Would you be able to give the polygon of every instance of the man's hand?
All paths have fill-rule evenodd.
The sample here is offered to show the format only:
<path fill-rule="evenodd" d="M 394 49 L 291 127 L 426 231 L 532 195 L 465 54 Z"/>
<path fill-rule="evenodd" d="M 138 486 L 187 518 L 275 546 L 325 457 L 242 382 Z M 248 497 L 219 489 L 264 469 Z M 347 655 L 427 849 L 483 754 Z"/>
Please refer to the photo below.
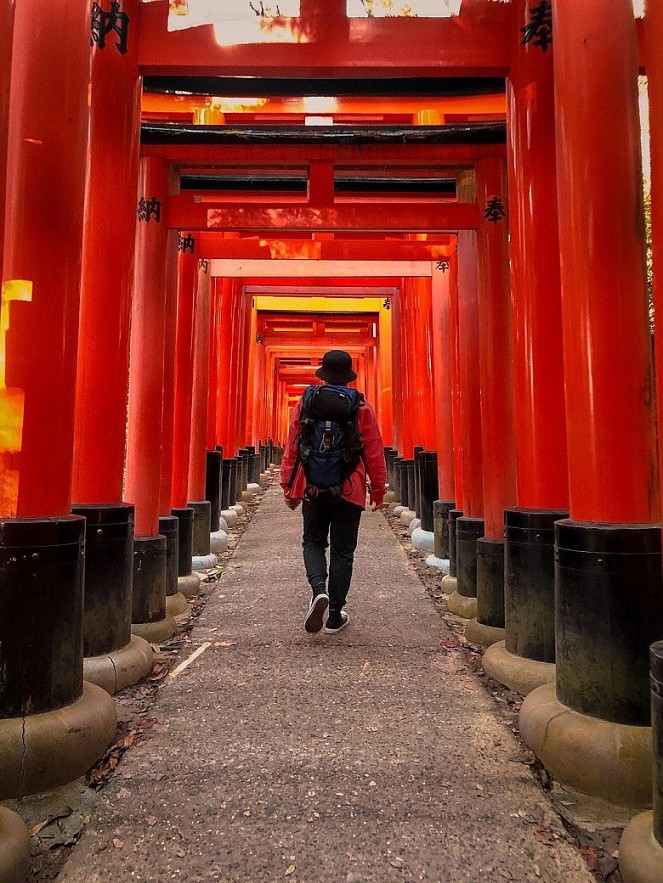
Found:
<path fill-rule="evenodd" d="M 295 500 L 287 498 L 285 498 L 285 503 L 286 505 L 289 509 L 294 511 L 299 505 L 301 501 L 299 500 Z"/>
<path fill-rule="evenodd" d="M 371 488 L 370 493 L 370 498 L 371 510 L 375 511 L 383 506 L 384 502 L 384 497 L 388 487 L 386 484 L 382 488 L 376 489 Z"/>

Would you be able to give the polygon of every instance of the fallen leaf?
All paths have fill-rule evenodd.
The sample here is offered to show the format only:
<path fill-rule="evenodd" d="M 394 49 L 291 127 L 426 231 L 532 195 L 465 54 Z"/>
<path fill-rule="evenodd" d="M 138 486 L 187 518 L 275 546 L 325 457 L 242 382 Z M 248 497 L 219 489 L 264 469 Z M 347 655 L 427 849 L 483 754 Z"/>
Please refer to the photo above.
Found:
<path fill-rule="evenodd" d="M 216 647 L 228 647 L 235 646 L 237 642 L 231 641 L 224 641 L 220 642 L 215 642 L 214 645 Z"/>
<path fill-rule="evenodd" d="M 39 823 L 33 827 L 29 829 L 30 836 L 35 836 L 46 827 L 55 821 L 69 817 L 73 813 L 73 809 L 71 807 L 67 806 L 60 812 Z"/>
<path fill-rule="evenodd" d="M 158 822 L 157 818 L 153 816 L 149 816 L 151 817 L 148 817 L 147 822 L 148 826 L 152 827 L 153 826 Z"/>
<path fill-rule="evenodd" d="M 120 849 L 118 848 L 122 848 L 123 844 L 123 840 L 114 837 L 112 842 L 114 847 Z"/>
<path fill-rule="evenodd" d="M 176 855 L 181 858 L 185 857 L 186 853 L 185 850 L 180 848 L 181 849 L 176 850 Z"/>
<path fill-rule="evenodd" d="M 537 877 L 540 877 L 541 875 L 539 867 L 537 864 L 534 864 L 533 869 L 534 867 L 534 872 Z"/>
<path fill-rule="evenodd" d="M 596 871 L 599 865 L 599 857 L 595 850 L 586 845 L 580 846 L 580 852 L 589 870 Z"/>
<path fill-rule="evenodd" d="M 285 877 L 290 876 L 295 873 L 296 867 L 293 863 L 293 865 L 288 866 L 284 874 Z"/>

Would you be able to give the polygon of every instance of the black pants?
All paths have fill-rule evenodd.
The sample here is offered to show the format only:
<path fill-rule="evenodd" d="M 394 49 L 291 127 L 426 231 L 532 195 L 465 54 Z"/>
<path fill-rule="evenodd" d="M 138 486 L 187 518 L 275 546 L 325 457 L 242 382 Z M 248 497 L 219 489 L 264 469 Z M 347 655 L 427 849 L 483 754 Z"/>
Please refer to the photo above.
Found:
<path fill-rule="evenodd" d="M 330 555 L 328 592 L 330 611 L 340 611 L 345 604 L 352 576 L 354 558 L 362 508 L 330 493 L 320 493 L 313 501 L 304 500 L 302 505 L 303 519 L 303 554 L 306 573 L 314 595 L 326 589 L 327 577 L 326 548 L 331 544 Z"/>

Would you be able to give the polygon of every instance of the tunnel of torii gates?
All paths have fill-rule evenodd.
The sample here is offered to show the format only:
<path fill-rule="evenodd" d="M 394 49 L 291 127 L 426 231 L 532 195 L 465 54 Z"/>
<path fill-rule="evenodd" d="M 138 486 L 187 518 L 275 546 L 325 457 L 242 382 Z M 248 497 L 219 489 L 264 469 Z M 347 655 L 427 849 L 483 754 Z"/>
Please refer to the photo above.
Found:
<path fill-rule="evenodd" d="M 104 750 L 116 731 L 112 693 L 149 672 L 152 642 L 168 638 L 201 580 L 192 567 L 208 566 L 245 493 L 280 458 L 292 407 L 328 349 L 347 349 L 382 426 L 394 503 L 429 522 L 430 463 L 435 463 L 434 539 L 437 557 L 450 558 L 449 607 L 468 620 L 467 636 L 488 646 L 483 665 L 495 678 L 527 695 L 519 724 L 523 737 L 559 781 L 616 804 L 655 811 L 636 818 L 625 834 L 620 860 L 627 878 L 659 880 L 663 849 L 663 660 L 663 601 L 655 391 L 663 384 L 663 347 L 653 350 L 648 311 L 637 76 L 646 72 L 649 90 L 654 298 L 661 297 L 663 272 L 663 3 L 650 1 L 644 18 L 635 20 L 631 0 L 464 0 L 458 16 L 348 20 L 343 0 L 302 0 L 299 19 L 257 19 L 259 41 L 223 46 L 211 25 L 168 32 L 168 2 L 68 0 L 45 8 L 39 0 L 0 0 L 0 206 L 3 277 L 0 352 L 0 799 L 44 790 L 79 776 Z M 0 840 L 23 837 L 12 816 L 1 810 Z"/>

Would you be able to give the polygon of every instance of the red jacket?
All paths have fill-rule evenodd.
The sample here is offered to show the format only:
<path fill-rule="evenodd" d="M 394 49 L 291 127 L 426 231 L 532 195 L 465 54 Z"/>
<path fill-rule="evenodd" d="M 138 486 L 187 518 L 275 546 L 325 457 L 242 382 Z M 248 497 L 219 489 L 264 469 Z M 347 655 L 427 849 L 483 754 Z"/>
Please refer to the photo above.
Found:
<path fill-rule="evenodd" d="M 344 484 L 342 495 L 344 499 L 359 506 L 364 510 L 366 502 L 366 472 L 378 496 L 383 492 L 387 477 L 383 442 L 372 407 L 367 401 L 360 406 L 358 413 L 358 429 L 363 445 L 363 457 L 355 471 Z M 287 499 L 298 500 L 303 499 L 306 486 L 306 480 L 301 463 L 297 467 L 292 487 L 288 487 L 299 451 L 297 437 L 300 430 L 299 416 L 302 406 L 301 399 L 293 411 L 288 440 L 281 464 L 280 483 Z"/>

